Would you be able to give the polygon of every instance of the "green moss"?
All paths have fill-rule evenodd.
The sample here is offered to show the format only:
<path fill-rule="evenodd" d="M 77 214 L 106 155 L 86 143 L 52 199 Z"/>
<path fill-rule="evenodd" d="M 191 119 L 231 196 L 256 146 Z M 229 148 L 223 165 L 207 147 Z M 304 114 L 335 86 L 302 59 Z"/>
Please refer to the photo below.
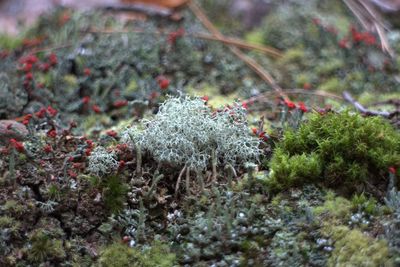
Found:
<path fill-rule="evenodd" d="M 110 212 L 114 213 L 118 212 L 123 209 L 124 204 L 126 200 L 126 195 L 128 191 L 128 185 L 121 180 L 117 175 L 111 175 L 113 176 L 108 176 L 103 182 L 103 191 L 104 201 L 107 208 Z"/>
<path fill-rule="evenodd" d="M 272 169 L 270 175 L 271 179 L 269 184 L 275 189 L 282 190 L 282 189 L 294 186 L 298 186 L 307 182 L 317 181 L 321 174 L 322 173 L 321 162 L 316 153 L 296 155 L 291 156 L 288 154 L 281 148 L 276 148 L 274 156 L 271 162 Z"/>
<path fill-rule="evenodd" d="M 389 166 L 396 166 L 400 161 L 400 134 L 393 129 L 387 122 L 378 117 L 372 117 L 364 118 L 357 114 L 352 114 L 347 111 L 339 114 L 330 113 L 323 115 L 315 113 L 310 116 L 309 121 L 300 126 L 299 131 L 287 130 L 284 135 L 283 140 L 278 144 L 270 164 L 271 171 L 270 178 L 268 182 L 272 190 L 281 190 L 308 183 L 318 183 L 346 194 L 350 194 L 364 190 L 374 194 L 379 189 L 386 190 L 387 180 L 381 178 L 387 176 L 387 170 Z"/>
<path fill-rule="evenodd" d="M 5 204 L 3 205 L 3 209 L 10 214 L 15 215 L 21 215 L 24 211 L 25 210 L 23 205 L 19 204 L 17 201 L 13 200 L 7 200 Z"/>
<path fill-rule="evenodd" d="M 356 211 L 360 210 L 365 212 L 367 214 L 371 215 L 375 215 L 378 213 L 378 209 L 377 202 L 373 197 L 367 198 L 365 194 L 361 193 L 362 194 L 355 194 L 352 199 L 351 201 L 353 210 Z"/>
<path fill-rule="evenodd" d="M 20 222 L 16 221 L 14 218 L 7 216 L 1 216 L 0 219 L 0 229 L 4 229 L 6 228 L 10 229 L 13 234 L 16 234 L 20 228 Z"/>
<path fill-rule="evenodd" d="M 344 64 L 344 62 L 340 59 L 335 58 L 337 59 L 332 59 L 328 61 L 326 61 L 322 64 L 320 64 L 316 70 L 317 74 L 322 75 L 330 75 L 335 74 L 335 72 L 342 68 Z"/>
<path fill-rule="evenodd" d="M 287 50 L 280 60 L 279 61 L 278 63 L 282 65 L 284 64 L 295 63 L 301 63 L 305 57 L 305 50 L 302 48 L 294 48 Z"/>
<path fill-rule="evenodd" d="M 16 37 L 11 36 L 6 34 L 0 34 L 0 48 L 3 49 L 9 50 L 13 50 L 22 45 L 22 38 Z"/>
<path fill-rule="evenodd" d="M 333 218 L 335 218 L 346 221 L 350 216 L 351 214 L 351 209 L 352 207 L 351 202 L 346 199 L 342 197 L 334 197 L 333 199 L 327 198 L 323 205 L 313 208 L 313 213 L 318 216 L 323 214 Z"/>
<path fill-rule="evenodd" d="M 250 43 L 257 44 L 263 44 L 264 40 L 264 36 L 262 31 L 256 30 L 257 31 L 253 31 L 246 34 L 245 39 L 247 41 Z"/>
<path fill-rule="evenodd" d="M 160 267 L 170 267 L 174 266 L 176 260 L 175 254 L 170 253 L 169 247 L 159 241 L 155 241 L 150 248 L 141 250 L 136 248 L 131 248 L 124 244 L 117 242 L 110 245 L 105 248 L 101 253 L 98 263 L 100 267 L 151 267 L 155 266 Z"/>
<path fill-rule="evenodd" d="M 394 266 L 392 261 L 389 257 L 389 250 L 386 241 L 382 240 L 377 240 L 365 235 L 358 230 L 351 230 L 345 226 L 337 226 L 331 228 L 330 236 L 334 241 L 334 249 L 331 256 L 328 261 L 328 266 Z"/>
<path fill-rule="evenodd" d="M 338 78 L 330 78 L 319 86 L 319 90 L 320 89 L 324 91 L 331 92 L 340 92 L 344 89 L 342 84 Z"/>
<path fill-rule="evenodd" d="M 30 235 L 29 241 L 30 245 L 27 251 L 28 259 L 31 262 L 36 263 L 40 263 L 45 261 L 58 260 L 65 258 L 65 254 L 62 243 L 62 240 L 56 239 L 51 237 L 45 230 L 39 229 Z"/>
<path fill-rule="evenodd" d="M 101 252 L 100 257 L 98 262 L 100 267 L 122 267 L 137 266 L 136 263 L 140 255 L 137 250 L 133 249 L 122 243 L 117 242 L 108 246 Z"/>

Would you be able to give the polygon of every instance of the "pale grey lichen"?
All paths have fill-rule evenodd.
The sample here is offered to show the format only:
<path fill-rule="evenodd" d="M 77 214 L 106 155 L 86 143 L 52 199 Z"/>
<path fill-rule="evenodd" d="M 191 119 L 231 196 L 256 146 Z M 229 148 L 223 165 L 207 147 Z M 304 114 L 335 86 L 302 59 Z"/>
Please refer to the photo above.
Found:
<path fill-rule="evenodd" d="M 182 97 L 170 98 L 161 105 L 158 112 L 152 120 L 144 121 L 145 130 L 133 137 L 133 138 L 143 150 L 150 152 L 157 161 L 162 162 L 166 162 L 176 166 L 181 166 L 185 165 L 193 169 L 200 170 L 204 170 L 209 166 L 213 153 L 215 153 L 218 165 L 225 164 L 230 164 L 236 166 L 251 161 L 257 161 L 260 154 L 259 145 L 259 140 L 250 134 L 247 123 L 246 116 L 246 110 L 237 103 L 232 106 L 213 112 L 209 106 L 205 105 L 204 101 L 200 98 Z"/>
<path fill-rule="evenodd" d="M 116 159 L 115 160 L 116 155 L 112 152 L 107 151 L 104 147 L 99 146 L 94 149 L 89 157 L 88 156 L 89 162 L 88 171 L 92 174 L 99 176 L 103 176 L 112 172 L 118 168 L 118 163 Z"/>

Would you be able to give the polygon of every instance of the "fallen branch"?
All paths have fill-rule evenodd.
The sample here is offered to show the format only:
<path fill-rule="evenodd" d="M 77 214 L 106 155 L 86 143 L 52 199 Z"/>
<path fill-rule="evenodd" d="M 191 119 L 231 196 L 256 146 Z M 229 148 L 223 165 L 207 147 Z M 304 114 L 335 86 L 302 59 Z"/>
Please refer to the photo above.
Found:
<path fill-rule="evenodd" d="M 396 115 L 400 114 L 400 110 L 392 111 L 394 112 L 380 111 L 373 111 L 366 108 L 352 97 L 350 93 L 345 91 L 343 94 L 344 99 L 350 103 L 360 112 L 366 115 L 373 116 L 382 116 L 386 118 L 391 118 L 395 116 Z"/>
<path fill-rule="evenodd" d="M 283 92 L 288 95 L 295 95 L 299 94 L 304 95 L 310 95 L 322 97 L 327 98 L 331 98 L 337 100 L 342 101 L 345 99 L 344 98 L 338 95 L 333 94 L 322 91 L 311 91 L 303 89 L 297 88 L 295 89 L 284 89 Z M 269 91 L 271 92 L 266 92 L 252 97 L 244 100 L 244 101 L 252 103 L 258 101 L 258 102 L 267 99 L 269 102 L 269 98 L 274 95 L 275 95 L 279 94 L 275 91 Z"/>

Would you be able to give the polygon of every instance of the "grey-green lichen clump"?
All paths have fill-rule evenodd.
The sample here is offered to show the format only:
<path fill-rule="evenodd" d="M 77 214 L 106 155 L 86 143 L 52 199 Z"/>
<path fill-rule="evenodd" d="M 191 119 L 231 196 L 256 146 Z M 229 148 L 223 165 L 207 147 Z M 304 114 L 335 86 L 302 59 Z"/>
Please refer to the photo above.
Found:
<path fill-rule="evenodd" d="M 217 161 L 217 165 L 223 165 L 240 166 L 247 162 L 253 162 L 257 161 L 260 154 L 259 145 L 259 140 L 251 135 L 247 124 L 246 111 L 242 106 L 236 103 L 231 107 L 226 107 L 222 109 L 214 111 L 200 98 L 180 97 L 175 98 L 170 98 L 161 105 L 158 112 L 153 119 L 144 122 L 145 130 L 139 133 L 136 130 L 131 136 L 141 149 L 149 152 L 157 161 L 171 164 L 175 166 L 181 166 L 185 165 L 196 170 L 205 170 L 213 158 Z"/>
<path fill-rule="evenodd" d="M 98 176 L 102 176 L 110 173 L 118 168 L 118 162 L 116 161 L 114 153 L 110 152 L 107 151 L 104 147 L 98 146 L 92 152 L 88 159 L 89 159 L 89 163 L 88 170 L 89 172 Z"/>

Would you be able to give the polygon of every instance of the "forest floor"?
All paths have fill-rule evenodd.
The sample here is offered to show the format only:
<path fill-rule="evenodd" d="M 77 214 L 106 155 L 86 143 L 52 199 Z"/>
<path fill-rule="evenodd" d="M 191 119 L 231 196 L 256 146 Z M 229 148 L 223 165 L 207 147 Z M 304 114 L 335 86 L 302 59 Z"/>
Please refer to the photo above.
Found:
<path fill-rule="evenodd" d="M 342 1 L 290 1 L 262 6 L 235 6 L 239 1 L 203 1 L 174 9 L 164 7 L 130 6 L 108 2 L 100 7 L 79 9 L 69 7 L 38 6 L 27 26 L 19 27 L 14 20 L 7 21 L 8 30 L 0 35 L 0 266 L 360 266 L 398 266 L 400 262 L 400 194 L 399 189 L 400 161 L 400 30 L 390 29 L 384 35 L 364 30 Z M 0 12 L 27 12 L 14 10 L 5 0 L 0 7 Z M 255 20 L 236 12 L 243 7 L 254 14 Z"/>

